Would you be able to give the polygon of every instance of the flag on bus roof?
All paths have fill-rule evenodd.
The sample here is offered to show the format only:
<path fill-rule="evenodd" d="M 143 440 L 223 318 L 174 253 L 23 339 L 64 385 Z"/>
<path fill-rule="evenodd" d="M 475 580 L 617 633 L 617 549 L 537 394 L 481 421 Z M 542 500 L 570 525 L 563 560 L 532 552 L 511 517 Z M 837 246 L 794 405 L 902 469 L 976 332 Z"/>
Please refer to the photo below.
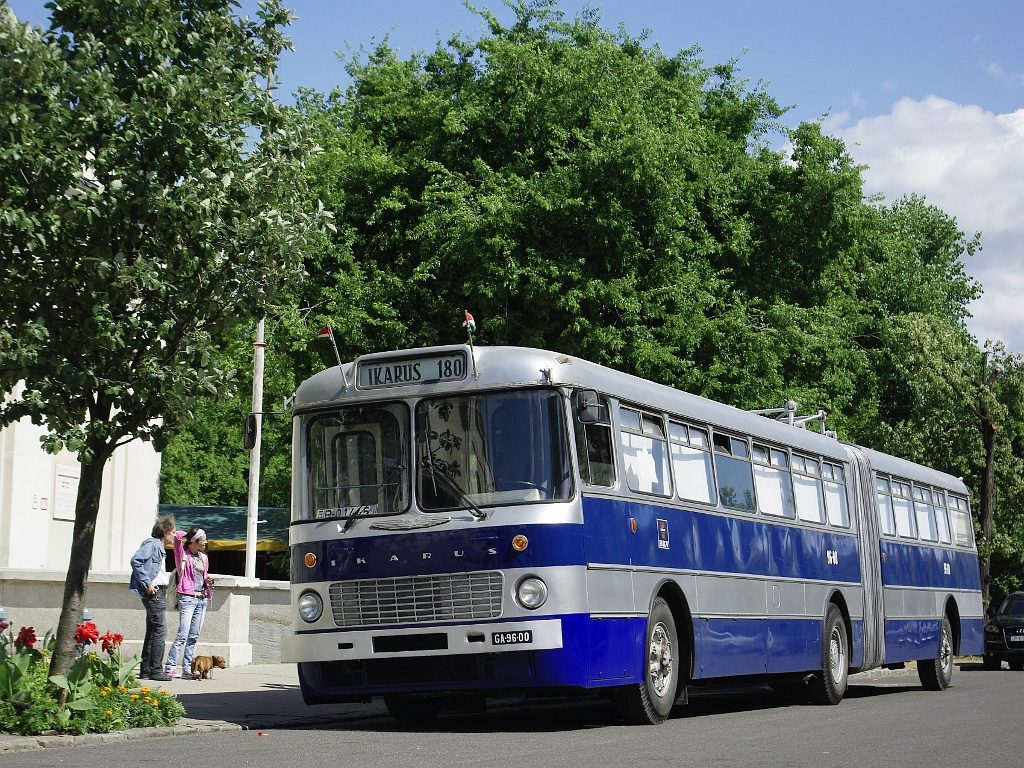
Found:
<path fill-rule="evenodd" d="M 466 328 L 469 333 L 475 332 L 476 328 L 475 321 L 471 313 L 467 310 L 465 313 L 465 319 L 461 325 Z"/>

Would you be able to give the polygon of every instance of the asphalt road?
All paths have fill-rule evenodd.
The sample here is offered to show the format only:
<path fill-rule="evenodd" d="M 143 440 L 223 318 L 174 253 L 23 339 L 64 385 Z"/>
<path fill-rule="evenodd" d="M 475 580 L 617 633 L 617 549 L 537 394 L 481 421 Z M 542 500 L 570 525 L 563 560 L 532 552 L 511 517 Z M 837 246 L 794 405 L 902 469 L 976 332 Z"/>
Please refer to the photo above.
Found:
<path fill-rule="evenodd" d="M 445 714 L 426 726 L 407 726 L 381 715 L 377 705 L 356 714 L 349 705 L 332 720 L 321 707 L 318 721 L 270 730 L 244 730 L 0 756 L 0 766 L 102 768 L 154 765 L 194 768 L 291 765 L 372 768 L 535 768 L 603 768 L 753 766 L 908 768 L 981 765 L 1002 766 L 1024 765 L 1024 673 L 983 671 L 979 665 L 960 665 L 951 688 L 944 692 L 923 691 L 915 675 L 854 680 L 845 700 L 837 707 L 786 704 L 764 689 L 738 689 L 694 696 L 689 705 L 677 707 L 666 725 L 651 727 L 624 726 L 610 705 L 601 701 L 501 702 L 481 714 Z"/>

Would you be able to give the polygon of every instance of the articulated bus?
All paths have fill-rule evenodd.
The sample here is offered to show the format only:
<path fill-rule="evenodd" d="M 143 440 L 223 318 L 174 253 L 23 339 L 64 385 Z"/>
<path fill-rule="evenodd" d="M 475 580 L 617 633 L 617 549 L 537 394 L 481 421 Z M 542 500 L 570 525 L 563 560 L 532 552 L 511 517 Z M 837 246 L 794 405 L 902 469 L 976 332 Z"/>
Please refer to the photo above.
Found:
<path fill-rule="evenodd" d="M 983 651 L 983 607 L 968 490 L 961 480 L 929 468 L 838 440 L 831 435 L 732 407 L 559 353 L 526 348 L 456 345 L 367 355 L 316 374 L 300 386 L 293 401 L 293 481 L 290 535 L 293 632 L 282 639 L 282 661 L 296 663 L 306 703 L 359 702 L 381 696 L 391 715 L 404 720 L 436 717 L 448 697 L 608 695 L 628 723 L 657 724 L 695 688 L 729 681 L 767 685 L 801 700 L 837 705 L 853 672 L 915 663 L 923 687 L 942 691 L 952 681 L 954 657 Z"/>

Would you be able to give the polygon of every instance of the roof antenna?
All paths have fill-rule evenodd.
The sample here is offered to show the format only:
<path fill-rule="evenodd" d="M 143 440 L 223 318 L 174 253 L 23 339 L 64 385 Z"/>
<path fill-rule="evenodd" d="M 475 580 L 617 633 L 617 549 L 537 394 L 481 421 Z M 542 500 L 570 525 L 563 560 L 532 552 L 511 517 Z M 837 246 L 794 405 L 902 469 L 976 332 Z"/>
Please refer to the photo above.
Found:
<path fill-rule="evenodd" d="M 343 369 L 339 351 L 330 325 L 328 324 L 318 332 L 318 339 L 330 338 L 334 352 L 342 378 L 344 389 L 344 391 L 347 391 L 347 382 L 344 371 Z"/>

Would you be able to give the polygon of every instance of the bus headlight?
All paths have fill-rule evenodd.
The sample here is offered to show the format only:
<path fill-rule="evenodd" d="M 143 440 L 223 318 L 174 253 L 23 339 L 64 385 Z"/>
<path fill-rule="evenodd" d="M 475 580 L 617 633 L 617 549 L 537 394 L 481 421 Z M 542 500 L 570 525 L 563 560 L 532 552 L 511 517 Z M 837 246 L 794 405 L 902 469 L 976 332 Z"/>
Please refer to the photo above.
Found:
<path fill-rule="evenodd" d="M 320 596 L 315 592 L 311 591 L 307 591 L 300 596 L 296 604 L 298 612 L 301 618 L 308 623 L 312 623 L 318 620 L 321 616 L 323 612 L 323 602 Z"/>
<path fill-rule="evenodd" d="M 548 589 L 544 581 L 538 577 L 534 576 L 528 576 L 519 582 L 516 589 L 516 595 L 518 603 L 525 608 L 532 610 L 539 608 L 545 603 L 548 595 Z"/>

